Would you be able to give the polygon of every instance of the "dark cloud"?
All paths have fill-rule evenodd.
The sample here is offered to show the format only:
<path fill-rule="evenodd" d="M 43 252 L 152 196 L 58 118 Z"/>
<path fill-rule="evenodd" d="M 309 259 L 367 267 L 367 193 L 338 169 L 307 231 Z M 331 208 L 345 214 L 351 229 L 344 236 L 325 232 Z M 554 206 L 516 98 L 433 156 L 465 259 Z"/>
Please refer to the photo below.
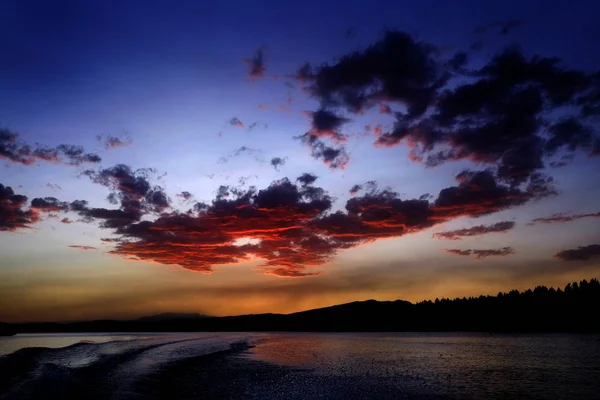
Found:
<path fill-rule="evenodd" d="M 396 193 L 385 190 L 369 193 L 360 197 L 354 197 L 346 202 L 346 212 L 338 212 L 329 214 L 314 222 L 315 227 L 323 234 L 340 243 L 340 248 L 352 247 L 384 238 L 398 237 L 428 228 L 436 224 L 429 202 L 418 200 L 401 200 Z"/>
<path fill-rule="evenodd" d="M 349 157 L 346 151 L 344 146 L 336 147 L 338 148 L 325 145 L 322 141 L 315 141 L 312 147 L 312 156 L 316 159 L 321 160 L 332 169 L 344 169 L 347 165 L 349 161 Z"/>
<path fill-rule="evenodd" d="M 356 195 L 362 188 L 362 186 L 357 184 L 353 186 L 352 187 L 349 191 L 350 194 L 352 195 Z"/>
<path fill-rule="evenodd" d="M 468 54 L 464 52 L 456 52 L 452 58 L 445 63 L 446 67 L 452 71 L 455 72 L 463 73 L 467 72 L 465 68 L 467 66 L 469 59 Z"/>
<path fill-rule="evenodd" d="M 490 63 L 479 70 L 476 75 L 481 78 L 475 82 L 444 91 L 440 94 L 435 114 L 428 121 L 418 123 L 417 128 L 428 127 L 430 134 L 425 137 L 411 125 L 412 130 L 405 129 L 407 136 L 420 145 L 423 153 L 430 153 L 435 145 L 447 145 L 449 149 L 430 156 L 428 164 L 437 165 L 447 161 L 469 159 L 475 162 L 498 165 L 501 177 L 507 181 L 522 182 L 535 171 L 544 167 L 543 159 L 561 149 L 573 152 L 580 149 L 591 150 L 594 134 L 590 127 L 571 117 L 550 124 L 548 129 L 544 129 L 550 122 L 545 120 L 548 111 L 572 103 L 577 93 L 585 88 L 589 77 L 578 71 L 564 69 L 555 59 L 535 58 L 528 60 L 516 49 L 508 49 L 494 57 Z"/>
<path fill-rule="evenodd" d="M 332 169 L 344 169 L 349 161 L 349 157 L 344 146 L 333 147 L 328 145 L 317 136 L 309 132 L 294 138 L 301 141 L 306 146 L 311 149 L 311 154 L 314 158 L 322 161 Z"/>
<path fill-rule="evenodd" d="M 580 150 L 592 155 L 600 154 L 600 140 L 593 127 L 600 108 L 600 74 L 591 74 L 568 68 L 559 59 L 539 56 L 528 58 L 517 48 L 508 48 L 495 54 L 485 65 L 470 69 L 468 53 L 458 52 L 443 60 L 441 48 L 419 41 L 404 32 L 389 31 L 378 41 L 362 51 L 349 53 L 333 64 L 325 64 L 302 75 L 310 84 L 310 91 L 322 104 L 320 111 L 337 116 L 340 109 L 357 116 L 367 109 L 378 104 L 383 112 L 388 113 L 387 103 L 398 103 L 406 106 L 406 111 L 397 113 L 395 123 L 391 131 L 378 133 L 375 146 L 390 147 L 405 143 L 412 149 L 409 155 L 412 160 L 434 167 L 450 161 L 466 160 L 496 168 L 498 178 L 513 185 L 521 184 L 546 167 L 546 159 L 561 151 L 568 157 Z M 519 25 L 518 21 L 511 20 L 490 24 L 505 33 Z M 315 146 L 320 136 L 308 133 L 301 139 Z M 569 158 L 549 162 L 554 167 L 565 165 Z M 462 77 L 462 81 L 449 83 L 451 77 Z"/>
<path fill-rule="evenodd" d="M 262 150 L 258 149 L 251 148 L 246 146 L 241 146 L 226 156 L 220 157 L 217 163 L 221 164 L 229 162 L 232 158 L 239 157 L 244 155 L 253 156 L 254 160 L 260 164 L 264 163 L 264 159 L 262 156 Z"/>
<path fill-rule="evenodd" d="M 62 190 L 62 188 L 57 184 L 47 183 L 46 186 L 47 187 L 53 190 L 58 191 Z"/>
<path fill-rule="evenodd" d="M 497 233 L 499 232 L 504 233 L 514 228 L 515 223 L 511 221 L 503 221 L 488 226 L 484 225 L 480 225 L 469 228 L 434 233 L 432 237 L 434 238 L 452 240 L 460 240 L 464 237 L 478 236 L 491 233 Z"/>
<path fill-rule="evenodd" d="M 271 159 L 270 163 L 274 168 L 275 170 L 279 171 L 280 168 L 286 163 L 287 159 L 287 157 L 282 157 L 284 158 L 279 157 L 275 157 Z"/>
<path fill-rule="evenodd" d="M 183 191 L 179 193 L 176 196 L 181 198 L 185 200 L 189 200 L 194 196 L 189 192 L 187 191 Z"/>
<path fill-rule="evenodd" d="M 510 247 L 502 247 L 504 248 L 497 249 L 477 250 L 473 250 L 473 253 L 477 259 L 482 259 L 491 256 L 505 256 L 517 253 Z"/>
<path fill-rule="evenodd" d="M 260 126 L 261 127 L 264 129 L 268 128 L 268 125 L 264 123 L 257 122 L 259 121 L 251 123 L 248 127 L 248 131 L 250 132 L 254 130 L 255 129 Z"/>
<path fill-rule="evenodd" d="M 143 215 L 150 213 L 160 213 L 171 206 L 169 199 L 160 186 L 152 186 L 149 181 L 149 175 L 155 171 L 148 169 L 142 169 L 134 170 L 123 164 L 118 164 L 113 167 L 99 170 L 87 170 L 82 173 L 89 177 L 93 182 L 109 188 L 111 192 L 108 197 L 109 202 L 120 205 L 120 209 L 89 208 L 86 201 L 78 200 L 70 204 L 70 209 L 79 213 L 87 222 L 98 219 L 103 220 L 101 227 L 117 227 L 126 225 L 140 220 Z"/>
<path fill-rule="evenodd" d="M 229 124 L 232 126 L 234 126 L 239 128 L 243 128 L 245 127 L 243 123 L 239 118 L 235 117 L 234 117 L 229 120 Z"/>
<path fill-rule="evenodd" d="M 461 216 L 468 216 L 475 217 L 489 214 L 524 204 L 529 201 L 555 195 L 556 193 L 551 178 L 537 177 L 531 179 L 524 188 L 517 187 L 501 183 L 491 170 L 479 171 L 475 172 L 466 170 L 457 175 L 458 186 L 442 189 L 435 201 L 433 208 L 436 215 L 441 218 L 453 218 Z"/>
<path fill-rule="evenodd" d="M 376 104 L 383 100 L 395 101 L 406 105 L 411 116 L 421 115 L 429 105 L 437 88 L 444 84 L 447 79 L 445 72 L 435 61 L 434 56 L 435 50 L 433 46 L 416 40 L 405 32 L 387 31 L 379 41 L 362 51 L 350 53 L 344 56 L 335 64 L 324 64 L 312 73 L 306 73 L 302 76 L 311 80 L 310 92 L 327 107 L 341 107 L 353 113 L 359 112 Z"/>
<path fill-rule="evenodd" d="M 62 163 L 77 166 L 86 163 L 100 163 L 101 157 L 94 153 L 85 153 L 84 148 L 81 146 L 62 144 L 54 148 L 37 145 L 33 148 L 20 140 L 18 134 L 6 129 L 0 129 L 0 159 L 5 159 L 9 161 L 26 165 L 31 165 L 38 161 L 42 161 L 54 163 Z"/>
<path fill-rule="evenodd" d="M 67 247 L 81 250 L 98 250 L 96 247 L 83 245 L 70 245 Z"/>
<path fill-rule="evenodd" d="M 23 209 L 27 201 L 27 197 L 19 194 L 15 194 L 11 187 L 0 184 L 0 231 L 15 231 L 21 229 L 31 228 L 32 225 L 39 221 L 39 213 L 32 209 L 26 210 Z"/>
<path fill-rule="evenodd" d="M 253 79 L 260 78 L 264 77 L 266 70 L 264 59 L 264 50 L 261 48 L 256 51 L 253 57 L 248 59 L 244 60 L 246 64 L 250 67 L 249 77 Z"/>
<path fill-rule="evenodd" d="M 340 133 L 339 130 L 343 124 L 347 123 L 349 120 L 326 110 L 322 109 L 311 113 L 312 123 L 312 129 L 308 134 L 317 138 L 329 137 L 333 141 L 339 143 L 346 141 L 346 136 Z"/>
<path fill-rule="evenodd" d="M 314 183 L 318 178 L 316 175 L 309 173 L 303 173 L 303 174 L 299 176 L 296 180 L 298 181 L 304 186 L 310 185 Z"/>
<path fill-rule="evenodd" d="M 105 149 L 109 150 L 124 147 L 130 146 L 133 142 L 131 138 L 128 134 L 123 138 L 115 136 L 107 135 L 98 135 L 97 140 L 104 145 Z"/>
<path fill-rule="evenodd" d="M 53 197 L 46 197 L 44 198 L 34 198 L 31 202 L 31 208 L 41 212 L 54 212 L 67 211 L 69 208 L 69 204 L 66 202 L 62 202 L 57 199 Z"/>
<path fill-rule="evenodd" d="M 585 218 L 600 218 L 600 212 L 594 213 L 574 214 L 570 215 L 561 213 L 555 214 L 549 217 L 536 218 L 527 224 L 529 225 L 533 225 L 537 223 L 560 223 L 569 222 Z"/>
<path fill-rule="evenodd" d="M 468 249 L 469 250 L 451 249 L 443 249 L 447 252 L 451 254 L 453 254 L 461 256 L 469 256 L 472 254 L 472 250 Z"/>
<path fill-rule="evenodd" d="M 564 261 L 569 261 L 588 260 L 592 258 L 600 256 L 600 244 L 593 244 L 586 246 L 581 246 L 576 249 L 562 250 L 556 253 L 553 257 L 560 259 Z"/>
<path fill-rule="evenodd" d="M 257 154 L 261 153 L 261 150 L 257 149 L 250 148 L 245 146 L 242 146 L 234 151 L 232 155 L 236 157 L 245 154 Z"/>
<path fill-rule="evenodd" d="M 256 175 L 250 175 L 248 176 L 243 176 L 238 178 L 238 183 L 240 186 L 244 186 L 249 180 L 253 178 L 258 179 L 258 176 Z"/>
<path fill-rule="evenodd" d="M 365 192 L 370 193 L 374 193 L 377 189 L 377 185 L 375 181 L 368 181 L 363 184 L 357 184 L 353 186 L 352 187 L 349 191 L 350 195 L 355 195 L 362 190 L 365 190 Z"/>
<path fill-rule="evenodd" d="M 515 254 L 515 250 L 510 247 L 505 247 L 497 249 L 469 249 L 465 250 L 455 249 L 445 249 L 446 252 L 457 255 L 462 256 L 467 256 L 474 255 L 476 259 L 483 259 L 487 257 L 494 256 L 505 256 Z"/>

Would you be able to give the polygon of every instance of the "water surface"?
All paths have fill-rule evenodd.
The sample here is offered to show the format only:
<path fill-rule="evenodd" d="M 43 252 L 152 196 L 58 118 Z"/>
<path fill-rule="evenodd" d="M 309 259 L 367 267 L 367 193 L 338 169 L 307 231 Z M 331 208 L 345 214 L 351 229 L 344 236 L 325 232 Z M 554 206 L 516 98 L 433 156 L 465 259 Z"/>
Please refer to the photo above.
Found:
<path fill-rule="evenodd" d="M 91 399 L 218 399 L 305 399 L 310 398 L 359 399 L 600 399 L 600 342 L 597 335 L 501 335 L 450 333 L 400 333 L 396 334 L 346 333 L 333 334 L 307 333 L 226 333 L 104 334 L 20 335 L 0 339 L 0 377 L 0 399 L 38 398 Z"/>

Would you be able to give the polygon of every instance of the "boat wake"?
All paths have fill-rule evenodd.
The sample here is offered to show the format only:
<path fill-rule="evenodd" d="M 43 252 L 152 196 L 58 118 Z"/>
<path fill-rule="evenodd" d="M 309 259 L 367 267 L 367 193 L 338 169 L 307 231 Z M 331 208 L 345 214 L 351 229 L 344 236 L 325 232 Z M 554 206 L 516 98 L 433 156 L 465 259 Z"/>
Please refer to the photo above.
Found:
<path fill-rule="evenodd" d="M 162 398 L 156 383 L 171 381 L 187 369 L 192 368 L 198 369 L 207 362 L 244 352 L 253 346 L 246 335 L 233 334 L 229 335 L 199 335 L 183 338 L 179 336 L 100 343 L 81 342 L 67 347 L 55 349 L 38 347 L 22 349 L 0 358 L 0 400 L 21 399 L 147 399 Z"/>

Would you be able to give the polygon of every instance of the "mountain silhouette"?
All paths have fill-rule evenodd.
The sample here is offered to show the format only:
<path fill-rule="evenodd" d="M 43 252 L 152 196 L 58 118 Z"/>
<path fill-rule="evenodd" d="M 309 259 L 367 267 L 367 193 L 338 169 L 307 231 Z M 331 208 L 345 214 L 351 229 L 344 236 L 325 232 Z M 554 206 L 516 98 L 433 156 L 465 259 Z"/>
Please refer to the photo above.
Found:
<path fill-rule="evenodd" d="M 313 331 L 317 332 L 354 331 L 471 331 L 494 332 L 600 332 L 600 328 L 593 316 L 600 302 L 600 283 L 596 278 L 567 284 L 564 289 L 541 286 L 522 292 L 515 290 L 495 296 L 483 296 L 466 298 L 426 300 L 415 304 L 403 300 L 389 301 L 366 300 L 288 314 L 256 314 L 222 317 L 209 317 L 197 314 L 166 313 L 127 321 L 105 320 L 64 323 L 27 323 L 6 325 L 3 329 L 26 333 L 43 332 L 180 332 L 203 331 Z"/>
<path fill-rule="evenodd" d="M 141 317 L 135 320 L 139 322 L 159 322 L 180 319 L 189 319 L 204 318 L 208 318 L 208 316 L 196 313 L 162 313 L 159 314 Z"/>

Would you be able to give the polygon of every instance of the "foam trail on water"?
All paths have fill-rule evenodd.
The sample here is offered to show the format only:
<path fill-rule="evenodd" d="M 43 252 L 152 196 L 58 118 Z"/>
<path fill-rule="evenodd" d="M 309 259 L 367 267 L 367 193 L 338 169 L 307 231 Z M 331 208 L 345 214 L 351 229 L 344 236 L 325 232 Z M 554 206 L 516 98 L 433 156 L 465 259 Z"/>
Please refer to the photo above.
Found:
<path fill-rule="evenodd" d="M 141 398 L 137 392 L 138 383 L 149 376 L 156 376 L 164 368 L 187 359 L 196 359 L 209 355 L 224 355 L 245 350 L 251 346 L 246 339 L 248 335 L 236 334 L 219 335 L 209 334 L 189 334 L 147 339 L 98 343 L 80 343 L 59 349 L 41 348 L 25 348 L 0 358 L 0 374 L 3 378 L 0 384 L 0 400 L 19 399 L 73 399 L 78 398 L 97 399 L 128 399 Z M 143 398 L 151 398 L 144 394 Z"/>

